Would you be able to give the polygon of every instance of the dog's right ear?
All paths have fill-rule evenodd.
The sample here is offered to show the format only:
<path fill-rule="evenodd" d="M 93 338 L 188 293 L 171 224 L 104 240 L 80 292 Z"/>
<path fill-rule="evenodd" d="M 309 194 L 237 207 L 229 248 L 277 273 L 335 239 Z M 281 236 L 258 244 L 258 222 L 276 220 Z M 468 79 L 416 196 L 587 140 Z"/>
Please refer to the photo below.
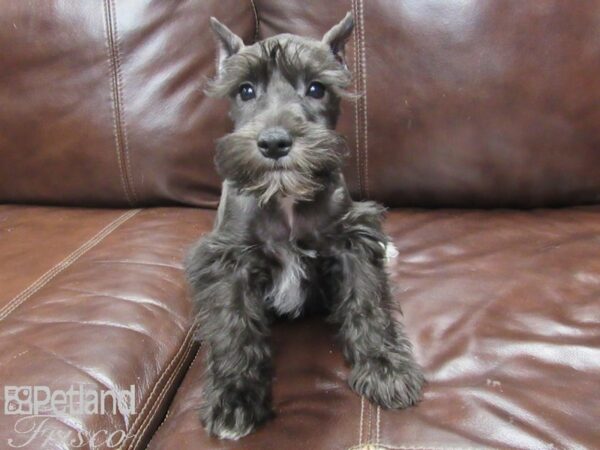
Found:
<path fill-rule="evenodd" d="M 322 42 L 328 45 L 337 59 L 345 65 L 344 49 L 354 27 L 354 21 L 352 12 L 348 12 L 342 20 L 328 31 L 322 38 Z"/>
<path fill-rule="evenodd" d="M 210 17 L 210 25 L 216 37 L 218 49 L 217 62 L 217 69 L 219 74 L 221 73 L 224 61 L 229 57 L 238 52 L 245 46 L 242 39 L 231 31 L 228 27 L 223 24 L 214 17 Z"/>

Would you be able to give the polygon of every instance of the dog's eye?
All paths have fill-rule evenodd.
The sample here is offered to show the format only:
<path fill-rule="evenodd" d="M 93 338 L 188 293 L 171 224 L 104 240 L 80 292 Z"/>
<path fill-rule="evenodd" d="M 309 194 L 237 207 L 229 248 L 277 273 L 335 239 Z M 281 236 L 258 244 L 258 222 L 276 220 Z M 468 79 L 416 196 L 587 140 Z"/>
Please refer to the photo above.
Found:
<path fill-rule="evenodd" d="M 240 86 L 239 90 L 239 94 L 242 101 L 247 101 L 252 99 L 256 97 L 256 93 L 254 88 L 251 84 L 247 83 L 245 83 Z"/>
<path fill-rule="evenodd" d="M 320 99 L 324 97 L 325 93 L 325 87 L 322 83 L 316 82 L 312 82 L 308 87 L 306 94 L 306 96 L 308 96 L 316 99 Z"/>

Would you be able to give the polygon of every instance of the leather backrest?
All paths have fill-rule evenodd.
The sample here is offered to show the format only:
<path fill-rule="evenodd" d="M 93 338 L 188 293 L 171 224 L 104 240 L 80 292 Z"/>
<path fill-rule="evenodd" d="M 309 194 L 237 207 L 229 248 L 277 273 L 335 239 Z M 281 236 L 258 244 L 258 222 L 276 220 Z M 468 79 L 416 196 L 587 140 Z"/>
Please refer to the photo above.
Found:
<path fill-rule="evenodd" d="M 352 8 L 358 25 L 346 53 L 349 65 L 353 68 L 359 101 L 344 104 L 340 130 L 347 136 L 351 155 L 344 172 L 356 198 L 372 198 L 391 206 L 532 207 L 599 202 L 600 189 L 600 3 L 565 0 L 507 1 L 399 0 L 253 0 L 127 0 L 94 2 L 39 0 L 24 2 L 0 0 L 0 202 L 18 202 L 117 206 L 179 203 L 214 207 L 221 187 L 213 166 L 213 140 L 230 129 L 225 102 L 206 98 L 201 91 L 206 77 L 214 74 L 214 43 L 206 21 L 211 14 L 220 18 L 248 42 L 284 31 L 318 37 Z"/>
<path fill-rule="evenodd" d="M 69 1 L 36 0 L 28 1 L 0 0 L 0 202 L 122 206 L 179 203 L 214 206 L 218 198 L 220 183 L 213 167 L 213 140 L 228 129 L 225 102 L 207 99 L 202 92 L 205 79 L 214 73 L 215 45 L 207 23 L 210 15 L 216 15 L 249 42 L 255 38 L 256 20 L 251 3 L 237 0 L 139 0 Z"/>
<path fill-rule="evenodd" d="M 346 174 L 356 196 L 373 198 L 391 206 L 528 207 L 600 202 L 600 2 L 574 2 L 570 0 L 468 0 L 315 0 L 297 1 L 257 0 L 261 38 L 286 31 L 318 36 L 352 8 L 357 26 L 347 56 L 355 74 L 356 87 L 363 95 L 354 109 L 348 105 L 342 123 L 353 151 Z"/>

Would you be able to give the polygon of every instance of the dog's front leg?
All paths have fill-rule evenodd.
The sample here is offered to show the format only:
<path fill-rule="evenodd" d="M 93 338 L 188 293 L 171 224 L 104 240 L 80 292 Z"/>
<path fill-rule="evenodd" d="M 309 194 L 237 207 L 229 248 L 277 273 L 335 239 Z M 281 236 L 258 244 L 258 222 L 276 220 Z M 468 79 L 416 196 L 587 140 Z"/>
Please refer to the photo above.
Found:
<path fill-rule="evenodd" d="M 357 233 L 350 232 L 345 238 L 345 244 L 337 256 L 337 269 L 334 273 L 338 293 L 337 302 L 333 308 L 332 317 L 339 325 L 344 355 L 352 367 L 349 379 L 349 383 L 353 390 L 385 408 L 403 408 L 414 404 L 419 401 L 424 380 L 421 370 L 414 360 L 411 344 L 405 335 L 401 325 L 392 316 L 392 302 L 386 273 L 384 267 L 384 249 L 381 243 L 381 234 L 376 228 L 368 233 L 363 225 Z"/>
<path fill-rule="evenodd" d="M 197 317 L 199 338 L 206 349 L 206 368 L 200 417 L 209 434 L 226 439 L 238 439 L 250 433 L 271 415 L 271 382 L 272 376 L 271 351 L 268 339 L 269 329 L 259 282 L 261 277 L 257 274 L 256 259 L 232 250 L 215 253 L 214 249 L 220 245 L 208 238 L 195 250 L 187 272 L 194 289 L 194 298 L 198 313 Z"/>

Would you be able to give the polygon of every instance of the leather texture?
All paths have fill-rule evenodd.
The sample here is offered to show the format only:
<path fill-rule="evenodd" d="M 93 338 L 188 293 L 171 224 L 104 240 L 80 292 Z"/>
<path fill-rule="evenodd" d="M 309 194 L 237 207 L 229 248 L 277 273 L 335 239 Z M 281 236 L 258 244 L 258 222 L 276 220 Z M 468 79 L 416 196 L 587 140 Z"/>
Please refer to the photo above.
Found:
<path fill-rule="evenodd" d="M 357 27 L 345 53 L 355 78 L 355 91 L 362 94 L 355 103 L 344 102 L 340 130 L 348 139 L 349 160 L 344 172 L 356 198 L 372 198 L 391 206 L 532 207 L 596 203 L 600 198 L 600 114 L 596 106 L 600 100 L 600 35 L 598 2 L 572 2 L 568 0 L 454 2 L 446 0 L 247 1 L 217 0 L 156 1 L 138 0 L 90 2 L 36 0 L 32 2 L 0 1 L 0 201 L 79 205 L 132 206 L 176 203 L 215 207 L 221 185 L 212 165 L 213 142 L 230 128 L 225 102 L 208 99 L 201 93 L 206 78 L 214 75 L 215 46 L 207 24 L 210 14 L 219 17 L 248 42 L 284 31 L 319 37 L 348 10 L 354 11 Z"/>
<path fill-rule="evenodd" d="M 600 77 L 600 28 L 599 24 L 600 2 L 573 2 L 568 0 L 504 1 L 395 0 L 297 1 L 257 0 L 261 38 L 286 31 L 318 37 L 352 8 L 357 26 L 346 57 L 354 72 L 355 90 L 361 95 L 354 108 L 347 104 L 340 128 L 348 138 L 352 157 L 346 172 L 355 197 L 376 199 L 390 206 L 444 207 L 531 207 L 597 203 L 600 199 Z"/>
<path fill-rule="evenodd" d="M 331 329 L 321 318 L 277 325 L 274 332 L 275 358 L 274 404 L 277 417 L 257 432 L 234 443 L 207 438 L 198 421 L 197 407 L 202 395 L 200 358 L 196 359 L 177 394 L 167 418 L 150 443 L 149 449 L 203 449 L 288 450 L 321 449 L 334 450 L 508 448 L 520 449 L 563 448 L 597 448 L 600 441 L 600 399 L 596 393 L 600 378 L 600 302 L 600 208 L 583 209 L 480 212 L 443 210 L 437 211 L 392 211 L 385 225 L 400 253 L 389 266 L 398 302 L 402 305 L 406 328 L 428 379 L 424 400 L 416 407 L 401 411 L 385 411 L 362 400 L 346 386 L 347 370 Z"/>
<path fill-rule="evenodd" d="M 213 166 L 213 141 L 229 129 L 225 103 L 206 98 L 202 91 L 206 78 L 214 73 L 215 47 L 208 25 L 209 15 L 218 16 L 249 42 L 254 38 L 256 23 L 251 3 L 234 0 L 188 0 L 184 1 L 108 0 L 94 2 L 35 0 L 31 2 L 0 0 L 0 202 L 75 205 L 131 206 L 181 203 L 215 207 L 221 185 Z"/>
<path fill-rule="evenodd" d="M 45 423 L 42 438 L 20 447 L 32 450 L 74 449 L 71 433 L 124 430 L 129 434 L 121 450 L 247 449 L 385 450 L 489 448 L 600 448 L 600 206 L 573 207 L 600 200 L 600 1 L 544 0 L 301 0 L 96 0 L 0 0 L 0 381 L 2 385 L 42 385 L 57 390 L 81 383 L 93 389 L 136 386 L 136 411 L 133 415 L 69 414 Z M 351 8 L 357 27 L 345 53 L 360 97 L 355 104 L 344 102 L 340 130 L 348 139 L 349 159 L 344 173 L 354 197 L 378 199 L 391 208 L 386 226 L 400 252 L 389 266 L 398 301 L 404 310 L 406 327 L 429 380 L 423 403 L 406 411 L 383 411 L 357 397 L 345 384 L 348 371 L 335 340 L 335 331 L 318 318 L 275 325 L 276 373 L 274 384 L 276 420 L 235 444 L 208 439 L 196 414 L 202 393 L 200 356 L 187 371 L 198 349 L 192 342 L 191 305 L 182 271 L 183 254 L 193 241 L 211 228 L 220 187 L 213 165 L 213 141 L 229 129 L 225 102 L 208 99 L 201 93 L 205 78 L 214 75 L 215 48 L 207 17 L 216 16 L 249 42 L 284 31 L 319 37 Z M 0 413 L 0 448 L 20 437 L 13 431 L 19 416 Z M 534 207 L 571 205 L 564 209 L 503 210 L 496 207 Z M 396 209 L 403 205 L 430 209 Z M 454 206 L 466 209 L 431 209 Z"/>
<path fill-rule="evenodd" d="M 34 450 L 54 450 L 77 447 L 77 430 L 93 436 L 96 432 L 124 430 L 129 436 L 122 446 L 122 450 L 144 448 L 163 416 L 171 397 L 196 350 L 192 337 L 191 304 L 182 272 L 183 255 L 189 244 L 201 234 L 212 227 L 213 211 L 187 209 L 95 210 L 10 206 L 0 206 L 0 271 L 2 278 L 0 297 L 0 377 L 3 386 L 46 386 L 54 391 L 82 385 L 88 390 L 135 387 L 135 415 L 69 414 L 42 423 L 43 418 L 34 419 L 45 433 L 17 433 L 32 427 L 33 421 L 16 422 L 26 416 L 0 414 L 0 447 L 5 449 L 12 439 L 13 446 Z M 106 438 L 100 433 L 98 443 Z"/>

